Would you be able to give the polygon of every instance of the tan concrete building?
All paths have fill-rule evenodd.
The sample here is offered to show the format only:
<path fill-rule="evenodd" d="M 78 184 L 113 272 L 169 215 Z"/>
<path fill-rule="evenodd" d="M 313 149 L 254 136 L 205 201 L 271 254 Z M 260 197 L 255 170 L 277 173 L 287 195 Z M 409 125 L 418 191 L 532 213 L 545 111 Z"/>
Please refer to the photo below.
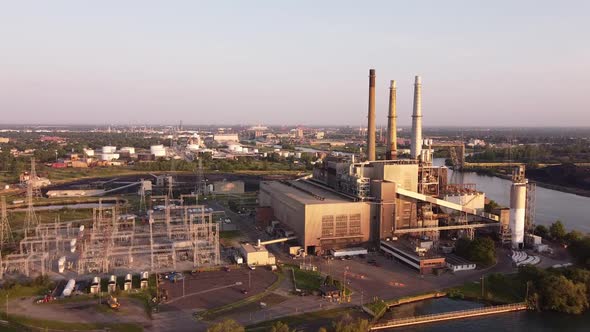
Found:
<path fill-rule="evenodd" d="M 245 260 L 246 264 L 254 266 L 261 265 L 275 265 L 276 261 L 275 256 L 268 252 L 265 246 L 256 246 L 246 243 L 241 245 L 240 249 L 240 253 Z"/>
<path fill-rule="evenodd" d="M 296 234 L 300 243 L 308 254 L 321 253 L 334 248 L 340 248 L 367 242 L 370 238 L 371 203 L 356 201 L 345 196 L 304 181 L 293 181 L 288 183 L 263 181 L 260 185 L 260 191 L 259 200 L 260 206 L 268 206 L 272 208 L 274 216 L 282 226 L 291 230 Z"/>

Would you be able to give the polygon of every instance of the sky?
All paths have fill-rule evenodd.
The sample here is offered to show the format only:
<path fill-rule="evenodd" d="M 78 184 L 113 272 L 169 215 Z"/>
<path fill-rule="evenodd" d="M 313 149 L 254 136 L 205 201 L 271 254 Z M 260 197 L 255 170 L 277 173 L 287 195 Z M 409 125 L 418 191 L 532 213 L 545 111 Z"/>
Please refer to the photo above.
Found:
<path fill-rule="evenodd" d="M 255 1 L 160 1 L 0 0 L 0 124 L 120 124 L 127 125 L 184 123 L 189 124 L 345 125 L 366 126 L 368 91 L 368 69 L 375 68 L 377 77 L 377 124 L 386 125 L 389 80 L 397 80 L 398 124 L 410 125 L 414 75 L 421 75 L 423 85 L 424 126 L 590 126 L 590 1 L 521 0 L 517 1 Z"/>

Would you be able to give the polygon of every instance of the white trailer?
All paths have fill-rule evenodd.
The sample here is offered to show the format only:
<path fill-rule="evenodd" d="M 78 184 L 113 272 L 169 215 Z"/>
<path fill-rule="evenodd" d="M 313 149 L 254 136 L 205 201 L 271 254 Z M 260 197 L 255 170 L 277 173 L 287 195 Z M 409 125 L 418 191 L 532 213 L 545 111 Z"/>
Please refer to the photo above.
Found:
<path fill-rule="evenodd" d="M 367 255 L 369 251 L 365 248 L 357 247 L 355 248 L 349 248 L 334 250 L 331 251 L 332 256 L 338 258 L 336 257 L 354 256 L 363 255 Z"/>

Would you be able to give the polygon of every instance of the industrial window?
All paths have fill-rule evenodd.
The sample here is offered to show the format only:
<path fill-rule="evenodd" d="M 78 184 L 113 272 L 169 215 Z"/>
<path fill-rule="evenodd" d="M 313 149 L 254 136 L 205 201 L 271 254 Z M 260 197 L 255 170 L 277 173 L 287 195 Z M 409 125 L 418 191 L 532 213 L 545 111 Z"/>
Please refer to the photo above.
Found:
<path fill-rule="evenodd" d="M 356 235 L 361 234 L 361 215 L 359 214 L 353 214 L 349 216 L 349 234 L 352 235 Z"/>
<path fill-rule="evenodd" d="M 334 216 L 332 215 L 327 215 L 322 217 L 322 237 L 333 237 L 334 235 Z"/>
<path fill-rule="evenodd" d="M 339 215 L 337 216 L 336 217 L 336 231 L 335 229 L 336 236 L 346 236 L 348 233 L 348 216 L 346 215 Z"/>

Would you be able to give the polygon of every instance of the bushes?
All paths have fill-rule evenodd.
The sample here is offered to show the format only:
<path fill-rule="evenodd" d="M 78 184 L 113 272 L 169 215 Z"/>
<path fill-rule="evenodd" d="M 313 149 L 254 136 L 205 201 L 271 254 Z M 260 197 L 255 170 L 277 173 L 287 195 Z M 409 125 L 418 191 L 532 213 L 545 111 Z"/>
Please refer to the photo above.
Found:
<path fill-rule="evenodd" d="M 471 240 L 464 238 L 459 239 L 456 244 L 455 250 L 456 254 L 469 260 L 485 266 L 493 265 L 496 261 L 496 254 L 494 241 L 487 237 L 485 238 L 478 238 Z"/>
<path fill-rule="evenodd" d="M 588 286 L 590 283 L 590 271 L 580 269 L 576 268 L 555 270 L 551 269 L 546 271 L 530 266 L 519 268 L 519 277 L 524 285 L 529 284 L 529 292 L 527 300 L 531 306 L 541 310 L 548 310 L 572 314 L 580 314 L 587 310 L 589 306 L 589 297 Z"/>

